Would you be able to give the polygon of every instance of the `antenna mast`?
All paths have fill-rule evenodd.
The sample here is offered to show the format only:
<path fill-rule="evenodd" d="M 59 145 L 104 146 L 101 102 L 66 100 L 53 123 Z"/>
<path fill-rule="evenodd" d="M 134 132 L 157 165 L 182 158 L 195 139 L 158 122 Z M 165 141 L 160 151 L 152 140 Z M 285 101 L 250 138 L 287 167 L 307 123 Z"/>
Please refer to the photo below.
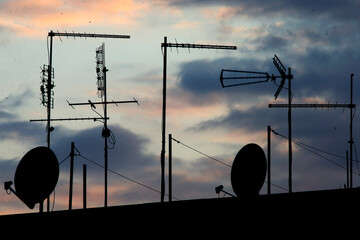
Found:
<path fill-rule="evenodd" d="M 167 42 L 167 38 L 165 35 L 164 40 L 161 44 L 161 48 L 164 49 L 163 56 L 163 95 L 162 118 L 162 142 L 161 159 L 160 157 L 161 165 L 161 202 L 164 202 L 165 192 L 165 155 L 166 133 L 166 94 L 167 60 L 167 48 L 175 47 L 176 49 L 181 48 L 185 48 L 212 49 L 231 50 L 235 50 L 238 48 L 235 46 L 213 45 L 196 44 L 184 43 L 171 43 Z"/>
<path fill-rule="evenodd" d="M 110 104 L 116 104 L 114 105 L 125 103 L 139 103 L 136 99 L 128 101 L 115 101 L 107 102 L 107 87 L 106 74 L 108 70 L 105 65 L 105 45 L 103 42 L 100 47 L 96 48 L 96 68 L 98 91 L 98 97 L 102 99 L 102 102 L 93 102 L 89 100 L 85 103 L 72 103 L 68 102 L 69 106 L 73 107 L 77 105 L 89 105 L 93 110 L 96 109 L 96 105 L 102 104 L 104 109 L 104 114 L 103 118 L 104 122 L 104 127 L 102 131 L 102 137 L 104 137 L 104 163 L 105 161 L 104 168 L 104 186 L 105 184 L 104 191 L 104 207 L 107 207 L 107 187 L 108 183 L 107 179 L 108 165 L 108 139 L 110 136 L 111 132 L 108 128 L 107 123 L 108 118 L 107 113 L 107 105 Z"/>
<path fill-rule="evenodd" d="M 289 104 L 287 105 L 288 109 L 288 120 L 289 142 L 289 181 L 289 192 L 292 193 L 292 148 L 291 135 L 292 131 L 291 122 L 291 102 L 292 98 L 291 85 L 291 80 L 293 79 L 293 75 L 291 73 L 291 68 L 288 68 L 288 73 L 286 73 L 286 69 L 278 57 L 274 54 L 273 63 L 277 69 L 281 76 L 275 76 L 265 72 L 244 71 L 238 70 L 228 70 L 222 69 L 220 76 L 220 81 L 223 88 L 254 84 L 268 82 L 271 78 L 271 81 L 275 82 L 277 78 L 281 78 L 281 81 L 275 94 L 274 93 L 275 100 L 276 100 L 284 86 L 286 80 L 288 80 L 288 100 Z M 224 77 L 224 73 L 228 73 L 237 74 L 237 76 Z M 240 80 L 240 82 L 234 82 L 234 80 Z"/>
<path fill-rule="evenodd" d="M 48 34 L 48 38 L 50 38 L 49 55 L 49 59 L 48 57 L 49 64 L 44 66 L 42 70 L 42 75 L 41 80 L 42 80 L 40 88 L 42 97 L 41 102 L 47 109 L 47 124 L 46 128 L 47 134 L 47 147 L 50 148 L 50 133 L 55 129 L 51 125 L 51 111 L 54 107 L 54 97 L 53 99 L 54 94 L 53 89 L 55 85 L 53 80 L 54 78 L 54 70 L 52 61 L 53 39 L 54 36 L 58 36 L 61 41 L 61 36 L 78 38 L 83 38 L 81 37 L 88 38 L 117 38 L 128 39 L 131 37 L 128 35 L 119 35 L 101 34 L 79 33 L 66 33 L 68 32 L 63 33 L 50 31 Z M 47 202 L 47 211 L 50 211 L 50 202 L 48 197 Z M 43 210 L 43 203 L 40 203 L 39 211 L 42 212 Z"/>
<path fill-rule="evenodd" d="M 49 59 L 49 64 L 44 66 L 42 70 L 42 84 L 40 88 L 42 96 L 42 104 L 47 107 L 47 128 L 46 126 L 47 134 L 47 145 L 50 149 L 50 133 L 55 129 L 51 125 L 51 111 L 54 107 L 54 97 L 53 99 L 54 94 L 53 89 L 55 85 L 53 80 L 54 78 L 54 70 L 52 61 L 53 39 L 54 36 L 61 36 L 79 38 L 117 38 L 128 39 L 131 37 L 128 35 L 121 35 L 101 34 L 79 33 L 66 33 L 68 32 L 63 33 L 50 31 L 48 34 L 48 39 L 50 36 Z"/>
<path fill-rule="evenodd" d="M 350 104 L 337 104 L 339 103 L 331 104 L 332 103 L 324 104 L 289 104 L 269 104 L 269 108 L 321 108 L 349 108 L 350 110 L 350 139 L 348 143 L 350 144 L 350 186 L 348 187 L 352 188 L 353 187 L 352 176 L 352 170 L 353 150 L 353 143 L 354 145 L 353 136 L 353 110 L 356 106 L 353 102 L 353 78 L 354 74 L 352 73 L 350 76 Z"/>

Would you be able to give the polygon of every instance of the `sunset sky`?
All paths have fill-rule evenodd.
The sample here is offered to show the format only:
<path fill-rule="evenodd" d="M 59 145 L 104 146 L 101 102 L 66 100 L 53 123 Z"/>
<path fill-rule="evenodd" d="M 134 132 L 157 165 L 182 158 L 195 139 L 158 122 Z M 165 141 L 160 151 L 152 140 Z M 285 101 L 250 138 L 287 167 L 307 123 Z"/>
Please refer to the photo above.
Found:
<path fill-rule="evenodd" d="M 109 128 L 117 139 L 114 148 L 109 151 L 109 169 L 152 188 L 152 190 L 109 172 L 108 202 L 110 206 L 160 201 L 160 171 L 162 84 L 163 57 L 161 45 L 166 35 L 169 42 L 229 45 L 237 45 L 237 51 L 186 49 L 168 49 L 167 133 L 183 143 L 231 166 L 236 153 L 247 143 L 256 143 L 267 151 L 267 125 L 287 137 L 287 109 L 268 109 L 268 103 L 287 103 L 288 92 L 284 88 L 276 101 L 274 97 L 277 87 L 273 82 L 222 89 L 219 79 L 221 69 L 257 71 L 278 74 L 272 60 L 275 53 L 286 67 L 291 67 L 294 78 L 292 82 L 293 103 L 350 103 L 350 74 L 354 73 L 354 103 L 359 105 L 360 70 L 360 28 L 359 1 L 353 0 L 340 1 L 280 0 L 273 1 L 247 0 L 242 1 L 186 0 L 96 0 L 0 0 L 0 62 L 1 66 L 0 109 L 0 183 L 12 180 L 18 163 L 24 154 L 32 148 L 46 144 L 46 122 L 34 123 L 28 120 L 46 118 L 46 109 L 40 102 L 40 76 L 42 64 L 48 64 L 48 31 L 131 35 L 131 39 L 114 39 L 53 37 L 53 66 L 55 70 L 54 107 L 51 118 L 98 117 L 88 106 L 69 107 L 67 102 L 101 101 L 97 95 L 95 49 L 105 42 L 108 92 L 108 101 L 116 101 L 137 99 L 140 105 L 135 104 L 109 105 Z M 349 109 L 293 109 L 293 139 L 343 158 L 313 150 L 317 155 L 293 143 L 293 191 L 301 191 L 343 188 L 346 181 L 345 161 L 346 152 L 349 148 Z M 218 197 L 213 188 L 222 184 L 226 191 L 233 193 L 230 181 L 230 168 L 173 141 L 173 196 L 181 200 Z M 55 129 L 51 135 L 51 146 L 60 162 L 69 155 L 72 140 L 82 156 L 103 165 L 104 144 L 101 135 L 103 123 L 90 121 L 52 122 Z M 82 208 L 82 164 L 88 164 L 88 207 L 101 207 L 104 203 L 104 170 L 78 155 L 75 159 L 75 172 L 73 208 Z M 288 141 L 272 133 L 272 183 L 288 190 Z M 69 159 L 60 165 L 60 178 L 50 202 L 55 200 L 54 210 L 68 209 Z M 24 212 L 37 212 L 38 208 L 30 210 L 18 199 L 2 190 L 0 194 L 0 214 Z M 359 115 L 354 111 L 354 131 L 355 151 L 359 138 Z M 354 162 L 354 186 L 359 186 L 360 182 L 357 162 Z M 272 193 L 284 193 L 283 189 L 272 185 Z M 265 183 L 260 193 L 267 194 Z M 102 115 L 102 107 L 96 108 Z"/>

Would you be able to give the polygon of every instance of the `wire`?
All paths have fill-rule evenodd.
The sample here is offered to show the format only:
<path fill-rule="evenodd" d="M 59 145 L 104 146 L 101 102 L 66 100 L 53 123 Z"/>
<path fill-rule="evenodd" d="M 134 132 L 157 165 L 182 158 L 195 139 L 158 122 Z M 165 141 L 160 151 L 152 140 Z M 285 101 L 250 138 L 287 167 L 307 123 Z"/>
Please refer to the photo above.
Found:
<path fill-rule="evenodd" d="M 339 155 L 327 152 L 328 151 L 321 150 L 317 148 L 307 145 L 296 140 L 292 139 L 292 142 L 310 152 L 326 160 L 333 164 L 346 170 L 346 167 L 316 152 L 312 150 L 311 149 L 311 148 L 318 151 L 340 158 L 347 159 Z M 285 139 L 287 139 L 289 138 L 279 133 L 272 129 L 272 131 L 274 134 L 279 136 Z M 353 173 L 359 175 L 360 177 L 360 173 L 353 172 Z"/>
<path fill-rule="evenodd" d="M 116 139 L 114 134 L 113 133 L 110 129 L 108 129 L 110 134 L 108 138 L 108 142 L 113 146 L 109 147 L 111 146 L 108 146 L 108 150 L 109 148 L 110 150 L 114 148 L 116 143 Z"/>
<path fill-rule="evenodd" d="M 98 114 L 101 118 L 105 118 L 103 116 L 92 107 L 91 106 L 91 110 Z M 104 123 L 104 121 L 100 120 L 99 121 Z"/>
<path fill-rule="evenodd" d="M 49 36 L 47 36 L 47 50 L 48 56 L 47 54 L 48 58 L 48 64 L 50 60 L 50 56 L 49 45 Z"/>
<path fill-rule="evenodd" d="M 231 167 L 233 167 L 228 164 L 224 163 L 224 162 L 214 158 L 215 157 L 212 157 L 198 150 L 187 145 L 172 137 L 172 141 L 173 140 L 178 143 L 192 150 L 209 158 L 219 163 L 231 168 Z M 288 189 L 286 189 L 280 186 L 273 183 L 269 183 L 273 186 L 279 188 L 283 190 L 288 191 Z M 266 180 L 265 182 L 267 182 Z"/>
<path fill-rule="evenodd" d="M 194 151 L 211 159 L 219 163 L 231 168 L 231 165 L 228 164 L 215 158 L 208 155 L 200 151 L 185 144 L 181 142 L 180 141 L 173 138 L 171 139 L 178 143 Z"/>
<path fill-rule="evenodd" d="M 70 153 L 66 158 L 62 160 L 59 164 L 60 165 L 72 155 Z"/>
<path fill-rule="evenodd" d="M 290 97 L 291 95 L 290 100 L 291 102 L 293 99 L 293 95 L 291 90 L 290 93 Z M 276 82 L 276 77 L 274 81 L 273 81 L 276 86 L 279 87 L 279 86 Z M 283 89 L 286 89 L 288 91 L 290 90 L 286 87 L 284 86 L 283 85 Z"/>
<path fill-rule="evenodd" d="M 110 169 L 108 169 L 108 171 L 121 177 L 130 181 L 143 187 L 158 193 L 161 194 L 161 192 L 155 189 L 140 182 L 125 176 L 125 175 L 119 173 Z M 79 150 L 75 148 L 79 153 L 79 155 L 78 156 L 94 164 L 95 165 L 104 169 L 105 167 L 98 163 L 80 154 Z M 172 196 L 173 199 L 179 200 L 181 200 L 177 198 L 173 196 Z M 167 195 L 166 193 L 165 195 Z"/>

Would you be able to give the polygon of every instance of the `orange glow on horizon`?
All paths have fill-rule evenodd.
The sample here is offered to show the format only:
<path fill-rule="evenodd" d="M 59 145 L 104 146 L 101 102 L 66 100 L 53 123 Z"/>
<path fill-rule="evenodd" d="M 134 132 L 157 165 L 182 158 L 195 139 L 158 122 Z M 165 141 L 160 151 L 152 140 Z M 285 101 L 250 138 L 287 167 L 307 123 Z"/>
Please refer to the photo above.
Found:
<path fill-rule="evenodd" d="M 53 1 L 37 0 L 12 0 L 4 3 L 0 12 L 0 24 L 5 26 L 15 32 L 18 36 L 31 37 L 37 37 L 42 36 L 51 29 L 59 29 L 82 26 L 88 26 L 92 24 L 102 25 L 106 24 L 117 25 L 136 25 L 138 16 L 139 17 L 148 10 L 148 5 L 131 0 L 115 1 L 117 0 L 93 0 L 84 2 L 76 0 L 74 1 L 64 2 L 57 0 Z"/>

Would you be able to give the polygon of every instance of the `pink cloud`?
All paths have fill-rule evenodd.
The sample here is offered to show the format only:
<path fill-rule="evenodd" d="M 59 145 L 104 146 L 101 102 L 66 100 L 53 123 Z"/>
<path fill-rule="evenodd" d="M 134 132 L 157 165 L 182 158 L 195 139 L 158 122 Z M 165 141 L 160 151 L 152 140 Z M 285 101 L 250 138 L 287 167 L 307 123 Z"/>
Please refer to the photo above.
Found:
<path fill-rule="evenodd" d="M 149 5 L 131 0 L 115 1 L 117 0 L 97 0 L 81 1 L 77 0 L 73 1 L 61 1 L 57 0 L 53 1 L 37 0 L 9 0 L 1 4 L 0 17 L 0 24 L 12 30 L 18 35 L 29 37 L 43 36 L 43 33 L 53 29 L 62 29 L 68 27 L 86 26 L 91 23 L 102 25 L 106 24 L 119 25 L 136 25 L 139 17 L 148 10 Z"/>

